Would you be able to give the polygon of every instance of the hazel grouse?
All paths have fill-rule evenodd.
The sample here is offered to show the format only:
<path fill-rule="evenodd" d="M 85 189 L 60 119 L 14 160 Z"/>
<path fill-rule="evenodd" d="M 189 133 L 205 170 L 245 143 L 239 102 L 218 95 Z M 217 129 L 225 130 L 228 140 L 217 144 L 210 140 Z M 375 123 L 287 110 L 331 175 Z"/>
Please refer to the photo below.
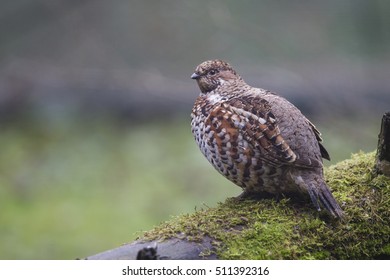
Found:
<path fill-rule="evenodd" d="M 344 214 L 324 180 L 322 158 L 330 159 L 329 154 L 321 143 L 320 133 L 312 123 L 292 104 L 284 98 L 264 89 L 251 87 L 237 74 L 230 64 L 221 60 L 210 60 L 202 63 L 197 67 L 191 78 L 196 80 L 201 92 L 194 105 L 191 116 L 192 132 L 201 151 L 208 160 L 220 173 L 243 189 L 242 196 L 261 195 L 278 195 L 295 196 L 299 194 L 308 195 L 318 211 L 323 207 L 330 212 L 333 216 L 341 218 Z"/>

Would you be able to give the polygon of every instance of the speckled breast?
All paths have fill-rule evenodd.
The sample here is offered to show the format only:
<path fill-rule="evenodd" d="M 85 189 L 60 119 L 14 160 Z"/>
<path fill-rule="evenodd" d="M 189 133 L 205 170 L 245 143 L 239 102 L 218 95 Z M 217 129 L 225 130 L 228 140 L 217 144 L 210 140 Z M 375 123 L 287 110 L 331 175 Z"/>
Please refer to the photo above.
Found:
<path fill-rule="evenodd" d="M 211 164 L 222 174 L 228 179 L 244 189 L 245 192 L 262 192 L 277 193 L 281 192 L 280 187 L 281 169 L 262 160 L 261 150 L 251 146 L 247 140 L 248 136 L 244 128 L 247 127 L 244 119 L 240 116 L 224 108 L 223 104 L 213 104 L 209 103 L 203 98 L 199 97 L 193 109 L 191 116 L 191 120 L 192 132 L 201 151 Z"/>

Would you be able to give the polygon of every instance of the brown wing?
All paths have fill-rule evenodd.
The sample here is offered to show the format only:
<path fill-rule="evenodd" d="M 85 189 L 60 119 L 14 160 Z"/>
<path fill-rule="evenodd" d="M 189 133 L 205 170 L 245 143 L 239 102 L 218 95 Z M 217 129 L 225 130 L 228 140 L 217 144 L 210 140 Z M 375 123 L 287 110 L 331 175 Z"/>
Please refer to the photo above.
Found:
<path fill-rule="evenodd" d="M 314 158 L 302 158 L 293 151 L 281 134 L 276 117 L 274 115 L 268 102 L 264 98 L 257 97 L 243 97 L 232 99 L 223 103 L 221 107 L 217 107 L 212 113 L 216 116 L 220 114 L 219 119 L 229 119 L 230 127 L 230 134 L 237 138 L 239 133 L 249 144 L 251 149 L 256 150 L 260 150 L 262 159 L 272 165 L 294 165 L 306 168 L 320 167 L 323 164 Z"/>
<path fill-rule="evenodd" d="M 324 159 L 331 160 L 328 152 L 322 144 L 321 132 L 315 127 L 315 125 L 308 120 L 307 121 L 308 123 L 312 129 L 315 134 L 317 140 L 320 148 L 321 155 Z"/>

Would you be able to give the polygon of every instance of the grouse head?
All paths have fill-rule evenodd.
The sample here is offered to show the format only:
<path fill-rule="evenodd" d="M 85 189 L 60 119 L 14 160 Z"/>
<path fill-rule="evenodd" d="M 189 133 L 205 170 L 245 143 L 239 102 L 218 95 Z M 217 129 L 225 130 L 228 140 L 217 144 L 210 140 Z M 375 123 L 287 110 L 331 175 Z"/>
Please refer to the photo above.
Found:
<path fill-rule="evenodd" d="M 231 65 L 224 61 L 220 60 L 209 60 L 202 63 L 196 67 L 195 72 L 191 76 L 191 78 L 196 80 L 200 89 L 202 93 L 206 93 L 210 92 L 214 90 L 224 83 L 232 80 L 241 79 L 237 74 L 235 70 L 231 66 Z"/>

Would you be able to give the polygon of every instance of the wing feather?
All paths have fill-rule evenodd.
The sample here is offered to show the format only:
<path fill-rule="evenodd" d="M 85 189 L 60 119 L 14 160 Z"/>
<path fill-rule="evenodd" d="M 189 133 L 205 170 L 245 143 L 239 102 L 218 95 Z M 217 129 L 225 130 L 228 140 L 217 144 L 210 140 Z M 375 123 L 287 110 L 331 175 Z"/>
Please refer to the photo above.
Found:
<path fill-rule="evenodd" d="M 260 97 L 246 97 L 235 98 L 222 103 L 222 107 L 217 108 L 211 113 L 215 117 L 220 114 L 239 120 L 234 122 L 230 121 L 230 135 L 238 134 L 232 137 L 237 138 L 239 133 L 249 144 L 251 149 L 255 150 L 259 150 L 263 160 L 272 165 L 294 165 L 306 168 L 313 168 L 322 166 L 321 162 L 314 158 L 303 158 L 298 154 L 292 150 L 288 142 L 282 135 L 278 124 L 278 120 L 272 112 L 271 107 L 268 101 Z M 318 140 L 319 134 L 315 133 Z M 221 115 L 219 119 L 223 118 Z M 232 131 L 232 125 L 234 128 Z"/>

